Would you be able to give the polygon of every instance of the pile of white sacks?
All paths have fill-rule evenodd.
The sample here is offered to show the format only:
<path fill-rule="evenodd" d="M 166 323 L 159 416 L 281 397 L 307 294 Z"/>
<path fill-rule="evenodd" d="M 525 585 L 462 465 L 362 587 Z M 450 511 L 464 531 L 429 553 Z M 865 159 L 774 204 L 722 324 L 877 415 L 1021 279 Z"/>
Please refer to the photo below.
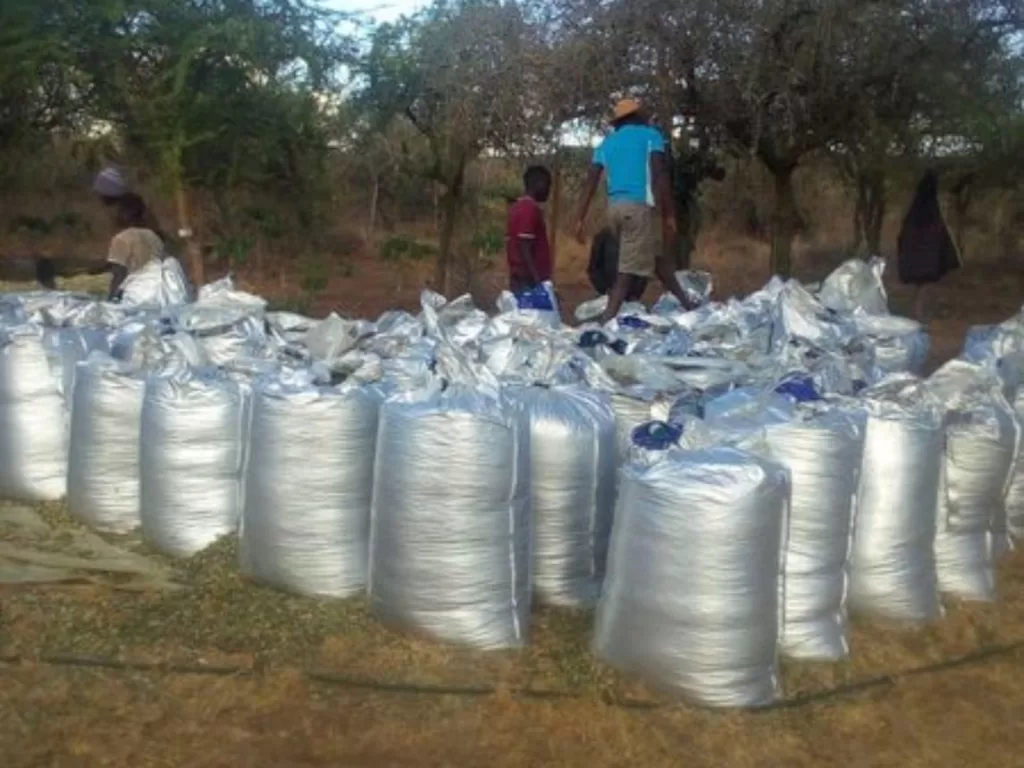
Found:
<path fill-rule="evenodd" d="M 577 328 L 563 325 L 554 313 L 523 309 L 506 293 L 494 314 L 425 291 L 418 315 L 393 310 L 372 321 L 271 312 L 264 301 L 221 279 L 192 296 L 173 263 L 133 279 L 120 306 L 62 292 L 0 296 L 0 496 L 35 501 L 67 499 L 71 515 L 101 532 L 139 532 L 152 548 L 188 558 L 226 535 L 239 535 L 240 568 L 256 581 L 298 594 L 340 598 L 366 593 L 376 616 L 395 627 L 482 649 L 517 647 L 527 641 L 532 599 L 573 608 L 597 606 L 594 652 L 612 664 L 706 706 L 766 705 L 780 693 L 778 657 L 837 661 L 849 653 L 848 620 L 851 611 L 909 623 L 939 618 L 942 595 L 992 601 L 996 560 L 1024 530 L 1024 466 L 1018 450 L 1024 373 L 1024 318 L 970 333 L 964 356 L 922 380 L 929 338 L 915 322 L 888 314 L 880 260 L 847 262 L 818 287 L 775 279 L 744 300 L 710 303 L 710 279 L 699 273 L 681 275 L 701 307 L 687 312 L 664 296 L 651 309 L 632 303 L 603 328 L 588 320 L 600 307 L 582 305 Z"/>

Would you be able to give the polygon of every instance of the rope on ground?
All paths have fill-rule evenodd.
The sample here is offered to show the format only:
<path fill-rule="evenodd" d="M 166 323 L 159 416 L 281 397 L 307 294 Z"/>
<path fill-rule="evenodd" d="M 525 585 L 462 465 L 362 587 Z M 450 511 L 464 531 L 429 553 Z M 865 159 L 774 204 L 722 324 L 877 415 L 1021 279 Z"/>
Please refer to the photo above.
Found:
<path fill-rule="evenodd" d="M 936 673 L 981 663 L 999 657 L 1010 655 L 1024 649 L 1024 638 L 1002 645 L 984 647 L 970 653 L 931 664 L 906 669 L 780 700 L 770 705 L 750 710 L 753 714 L 800 708 L 860 693 L 866 690 L 894 685 L 902 679 Z M 16 655 L 0 655 L 0 664 L 13 665 L 25 662 L 61 667 L 104 669 L 123 671 L 155 672 L 166 674 L 253 677 L 258 671 L 252 667 L 139 661 L 61 653 L 27 657 Z M 345 688 L 418 695 L 483 696 L 496 694 L 499 688 L 490 684 L 457 685 L 407 682 L 390 682 L 320 670 L 304 670 L 304 676 L 311 682 Z M 568 690 L 521 687 L 508 690 L 512 695 L 524 698 L 565 700 L 586 698 L 585 694 Z M 606 695 L 600 698 L 606 705 L 633 710 L 654 710 L 674 706 L 674 703 L 639 699 L 624 699 Z"/>

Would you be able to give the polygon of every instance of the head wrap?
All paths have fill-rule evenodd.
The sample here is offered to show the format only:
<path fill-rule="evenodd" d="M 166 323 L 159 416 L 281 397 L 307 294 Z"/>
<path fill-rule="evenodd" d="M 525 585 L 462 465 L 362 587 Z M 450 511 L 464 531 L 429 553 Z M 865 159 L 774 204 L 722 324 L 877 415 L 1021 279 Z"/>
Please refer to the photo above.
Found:
<path fill-rule="evenodd" d="M 95 193 L 103 197 L 114 198 L 120 197 L 129 192 L 130 188 L 119 169 L 113 166 L 108 166 L 101 171 L 94 180 L 92 188 Z"/>

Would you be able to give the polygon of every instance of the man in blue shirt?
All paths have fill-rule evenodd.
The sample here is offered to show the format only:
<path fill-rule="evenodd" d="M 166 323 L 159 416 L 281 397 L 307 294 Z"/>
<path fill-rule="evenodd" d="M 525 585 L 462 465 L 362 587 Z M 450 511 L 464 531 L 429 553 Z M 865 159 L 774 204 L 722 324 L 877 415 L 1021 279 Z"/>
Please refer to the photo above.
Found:
<path fill-rule="evenodd" d="M 633 277 L 647 278 L 656 275 L 665 287 L 686 307 L 691 306 L 675 276 L 672 262 L 656 236 L 654 211 L 660 207 L 665 245 L 677 237 L 664 136 L 650 125 L 638 101 L 627 99 L 616 104 L 612 121 L 613 131 L 595 150 L 577 226 L 577 239 L 583 244 L 585 220 L 601 177 L 606 173 L 609 203 L 608 222 L 620 241 L 618 275 L 601 322 L 606 322 L 616 316 L 627 294 Z"/>

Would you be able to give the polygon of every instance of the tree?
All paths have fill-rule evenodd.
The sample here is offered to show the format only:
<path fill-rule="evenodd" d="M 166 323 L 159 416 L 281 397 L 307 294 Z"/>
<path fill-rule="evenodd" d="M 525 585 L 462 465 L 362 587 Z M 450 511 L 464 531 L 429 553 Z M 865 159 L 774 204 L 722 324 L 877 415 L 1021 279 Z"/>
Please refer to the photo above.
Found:
<path fill-rule="evenodd" d="M 346 40 L 338 38 L 334 30 L 336 16 L 305 0 L 100 0 L 86 4 L 68 4 L 61 24 L 77 70 L 89 77 L 91 116 L 114 125 L 129 147 L 157 172 L 175 200 L 179 230 L 185 239 L 194 280 L 203 281 L 203 265 L 197 242 L 191 235 L 190 189 L 216 190 L 243 184 L 289 187 L 293 199 L 303 200 L 312 171 L 321 164 L 328 138 L 322 124 L 324 111 L 319 95 L 333 85 L 337 67 L 354 53 Z"/>
<path fill-rule="evenodd" d="M 362 68 L 367 81 L 360 100 L 373 116 L 374 130 L 383 131 L 394 120 L 406 121 L 414 127 L 428 147 L 428 161 L 418 170 L 424 178 L 441 186 L 439 247 L 434 288 L 445 293 L 450 289 L 454 238 L 458 220 L 465 204 L 467 167 L 485 151 L 510 150 L 551 129 L 536 84 L 542 76 L 543 49 L 532 35 L 534 31 L 518 4 L 496 0 L 439 0 L 422 14 L 377 28 Z"/>
<path fill-rule="evenodd" d="M 855 85 L 847 120 L 839 126 L 830 147 L 856 192 L 853 222 L 855 252 L 880 253 L 881 226 L 886 210 L 887 179 L 894 167 L 926 164 L 974 164 L 970 158 L 999 143 L 990 127 L 1006 125 L 1006 117 L 1018 113 L 1021 100 L 1020 57 L 1012 55 L 1011 42 L 1023 27 L 1019 3 L 1011 2 L 893 3 L 851 4 L 844 25 L 843 78 Z"/>
<path fill-rule="evenodd" d="M 793 178 L 804 158 L 829 148 L 842 157 L 857 188 L 857 229 L 872 246 L 877 245 L 884 209 L 885 167 L 895 147 L 912 146 L 923 125 L 935 130 L 950 99 L 963 99 L 963 90 L 983 91 L 1009 55 L 999 41 L 1019 28 L 1020 0 L 687 0 L 558 0 L 557 21 L 567 48 L 607 94 L 634 93 L 653 105 L 665 129 L 692 124 L 735 153 L 751 153 L 774 178 L 775 202 L 772 223 L 772 270 L 785 275 L 791 272 L 792 243 L 800 221 Z M 588 87 L 576 88 L 584 105 L 594 100 Z"/>
<path fill-rule="evenodd" d="M 3 166 L 9 168 L 18 158 L 31 157 L 32 151 L 40 147 L 54 131 L 81 128 L 86 119 L 86 109 L 91 93 L 91 83 L 75 65 L 74 50 L 68 43 L 67 33 L 74 4 L 60 0 L 49 3 L 37 3 L 30 0 L 6 0 L 0 7 L 0 150 L 4 155 Z"/>

